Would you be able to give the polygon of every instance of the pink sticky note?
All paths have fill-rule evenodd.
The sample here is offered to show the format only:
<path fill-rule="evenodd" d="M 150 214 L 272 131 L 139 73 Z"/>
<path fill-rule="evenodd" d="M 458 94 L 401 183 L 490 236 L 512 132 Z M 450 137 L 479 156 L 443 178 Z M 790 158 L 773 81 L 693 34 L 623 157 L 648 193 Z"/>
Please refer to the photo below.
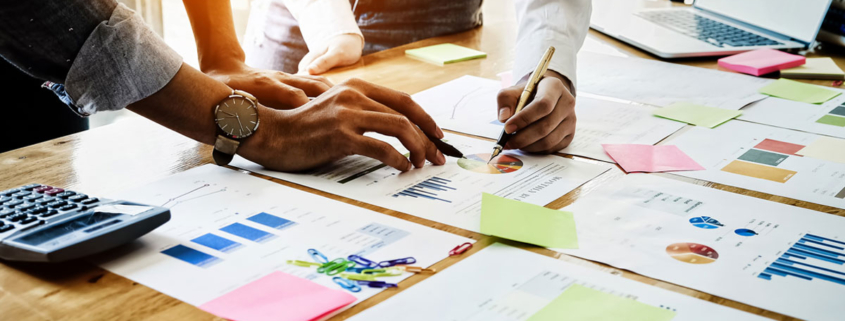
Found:
<path fill-rule="evenodd" d="M 225 294 L 200 306 L 201 309 L 224 318 L 237 321 L 262 321 L 266 320 L 283 321 L 304 321 L 316 319 L 320 317 L 354 302 L 356 298 L 350 294 L 340 289 L 331 289 L 308 280 L 296 277 L 279 271 L 274 272 Z"/>
<path fill-rule="evenodd" d="M 704 170 L 704 168 L 688 156 L 676 146 L 672 145 L 662 145 L 658 146 L 635 144 L 602 144 L 605 152 L 627 172 L 657 172 L 680 171 Z"/>
<path fill-rule="evenodd" d="M 786 53 L 778 50 L 770 49 L 759 49 L 719 59 L 717 65 L 739 72 L 758 76 L 785 69 L 797 67 L 805 64 L 806 60 L 803 56 Z"/>

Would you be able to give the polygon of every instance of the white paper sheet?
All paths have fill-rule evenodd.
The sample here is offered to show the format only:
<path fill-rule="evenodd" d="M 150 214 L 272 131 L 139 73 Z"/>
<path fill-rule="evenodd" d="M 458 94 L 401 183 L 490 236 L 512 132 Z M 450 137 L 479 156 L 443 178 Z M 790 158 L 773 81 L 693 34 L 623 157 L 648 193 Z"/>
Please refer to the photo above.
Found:
<path fill-rule="evenodd" d="M 169 222 L 141 238 L 131 246 L 132 250 L 112 258 L 100 258 L 102 267 L 175 298 L 197 306 L 277 270 L 316 282 L 330 288 L 341 289 L 328 276 L 316 273 L 315 269 L 286 264 L 286 260 L 315 261 L 307 253 L 307 249 L 315 248 L 331 259 L 357 254 L 376 261 L 414 256 L 418 261 L 417 265 L 428 266 L 447 257 L 449 250 L 469 239 L 290 188 L 239 172 L 213 165 L 205 165 L 172 176 L 157 182 L 116 194 L 115 198 L 170 207 L 172 217 Z M 193 256 L 190 263 L 162 253 L 175 246 L 186 247 L 206 254 Z M 233 224 L 240 224 L 246 227 L 247 238 L 222 231 Z M 200 241 L 208 234 L 234 241 L 239 245 Z M 378 293 L 378 289 L 366 288 L 352 295 L 361 300 Z M 259 213 L 271 214 L 254 218 Z M 221 250 L 215 249 L 200 243 L 209 244 Z"/>
<path fill-rule="evenodd" d="M 710 320 L 769 320 L 754 315 L 605 273 L 505 245 L 495 243 L 407 290 L 349 319 L 350 321 L 399 320 L 421 320 L 514 321 L 525 320 L 545 306 L 572 284 L 578 284 L 617 295 L 634 299 L 645 304 L 677 311 L 673 321 Z M 565 314 L 560 320 L 567 320 Z"/>
<path fill-rule="evenodd" d="M 840 95 L 825 103 L 820 105 L 811 104 L 770 97 L 754 103 L 744 108 L 743 113 L 738 119 L 785 128 L 841 138 L 845 138 L 845 128 L 832 124 L 821 123 L 823 117 L 835 119 L 845 119 L 845 99 L 845 95 Z"/>
<path fill-rule="evenodd" d="M 375 205 L 473 231 L 480 231 L 480 212 L 482 192 L 539 205 L 545 205 L 608 170 L 611 166 L 577 161 L 553 155 L 538 156 L 506 151 L 504 155 L 514 160 L 508 163 L 502 162 L 495 173 L 476 172 L 467 168 L 479 162 L 447 157 L 447 165 L 439 166 L 430 165 L 404 173 L 388 167 L 373 159 L 357 155 L 345 158 L 333 164 L 309 173 L 297 174 L 269 171 L 259 165 L 237 157 L 232 165 L 245 169 Z M 493 143 L 462 136 L 446 134 L 446 140 L 470 158 L 487 162 Z M 392 145 L 397 146 L 398 140 L 387 139 Z"/>
<path fill-rule="evenodd" d="M 845 218 L 687 183 L 672 179 L 643 174 L 633 174 L 591 192 L 563 210 L 573 212 L 578 227 L 579 249 L 558 251 L 613 265 L 645 275 L 780 313 L 807 320 L 841 320 L 845 310 L 841 299 L 845 291 Z M 689 243 L 700 245 L 688 251 L 683 244 Z M 672 250 L 675 244 L 681 244 L 678 250 Z M 815 272 L 822 276 L 810 276 Z M 795 274 L 784 276 L 783 272 Z"/>
<path fill-rule="evenodd" d="M 601 144 L 654 144 L 682 128 L 686 124 L 652 116 L 655 107 L 619 103 L 581 96 L 576 100 L 576 112 L 577 120 L 575 137 L 571 144 L 560 152 L 610 162 L 614 162 L 602 149 Z M 465 76 L 416 94 L 412 97 L 444 128 L 464 133 L 493 139 L 497 139 L 504 125 L 497 120 L 496 109 L 496 98 L 499 88 L 499 82 L 472 76 Z"/>
<path fill-rule="evenodd" d="M 689 102 L 706 106 L 737 110 L 750 103 L 768 97 L 758 93 L 758 89 L 768 84 L 771 80 L 733 73 L 637 58 L 623 58 L 597 54 L 585 53 L 578 56 L 578 91 L 664 107 L 676 102 Z"/>
<path fill-rule="evenodd" d="M 676 145 L 697 162 L 708 170 L 702 171 L 677 172 L 672 174 L 690 177 L 819 204 L 845 209 L 845 165 L 813 158 L 796 156 L 788 153 L 789 148 L 783 147 L 781 152 L 767 150 L 761 146 L 767 145 L 801 147 L 808 145 L 817 139 L 818 135 L 740 121 L 731 121 L 713 129 L 694 127 L 670 138 L 664 143 Z M 732 168 L 737 168 L 737 165 L 745 167 L 739 171 L 727 172 Z M 773 178 L 777 180 L 764 179 L 763 177 Z"/>

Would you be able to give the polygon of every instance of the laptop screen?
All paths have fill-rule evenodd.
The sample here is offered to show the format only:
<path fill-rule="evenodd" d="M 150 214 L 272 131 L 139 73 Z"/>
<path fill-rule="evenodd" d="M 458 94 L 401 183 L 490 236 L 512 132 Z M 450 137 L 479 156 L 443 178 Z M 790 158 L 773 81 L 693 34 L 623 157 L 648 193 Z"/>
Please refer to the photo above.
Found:
<path fill-rule="evenodd" d="M 788 36 L 806 43 L 812 42 L 815 38 L 825 15 L 830 4 L 831 0 L 695 0 L 695 6 L 703 9 L 736 19 L 745 23 L 773 31 Z"/>

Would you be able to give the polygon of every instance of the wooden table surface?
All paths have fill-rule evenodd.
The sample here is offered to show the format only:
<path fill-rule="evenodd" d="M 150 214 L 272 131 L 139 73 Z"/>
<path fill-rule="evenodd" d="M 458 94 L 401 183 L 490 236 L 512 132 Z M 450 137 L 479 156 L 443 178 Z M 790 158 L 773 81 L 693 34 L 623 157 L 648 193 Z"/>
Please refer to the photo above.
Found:
<path fill-rule="evenodd" d="M 211 163 L 211 148 L 197 143 L 146 120 L 142 119 L 122 122 L 0 154 L 0 190 L 35 182 L 68 188 L 98 195 L 145 184 L 200 165 Z M 0 320 L 128 319 L 139 320 L 208 320 L 216 317 L 199 309 L 107 271 L 84 261 L 76 261 L 53 265 L 9 262 L 0 262 Z M 328 77 L 336 82 L 355 77 L 403 91 L 414 93 L 465 75 L 471 75 L 495 79 L 497 73 L 511 69 L 516 29 L 510 0 L 489 0 L 484 3 L 484 26 L 464 33 L 425 40 L 367 56 L 355 65 L 331 72 Z M 260 176 L 278 183 L 478 240 L 470 254 L 494 242 L 499 241 L 552 257 L 616 274 L 644 283 L 778 320 L 793 320 L 782 315 L 608 266 L 546 250 L 506 241 L 385 209 L 271 178 Z M 454 43 L 488 52 L 488 58 L 458 63 L 443 67 L 432 65 L 404 57 L 404 50 L 445 42 Z M 662 174 L 664 176 L 714 188 L 837 215 L 845 214 L 843 210 L 723 185 Z M 558 199 L 547 206 L 556 209 L 568 205 L 581 195 L 603 184 L 611 184 L 623 175 L 620 170 L 613 170 Z M 332 320 L 341 320 L 374 305 L 424 279 L 425 275 L 418 275 L 401 282 L 399 289 L 385 291 L 335 316 Z M 643 52 L 591 30 L 590 36 L 631 56 L 656 59 Z M 715 58 L 699 58 L 674 62 L 699 67 L 717 69 Z M 833 56 L 841 67 L 845 64 L 845 53 L 825 51 L 810 56 Z M 465 255 L 440 261 L 435 267 L 441 270 L 459 261 Z M 664 7 L 674 5 L 667 1 L 640 1 L 645 7 Z M 817 84 L 830 85 L 831 81 L 813 81 Z"/>

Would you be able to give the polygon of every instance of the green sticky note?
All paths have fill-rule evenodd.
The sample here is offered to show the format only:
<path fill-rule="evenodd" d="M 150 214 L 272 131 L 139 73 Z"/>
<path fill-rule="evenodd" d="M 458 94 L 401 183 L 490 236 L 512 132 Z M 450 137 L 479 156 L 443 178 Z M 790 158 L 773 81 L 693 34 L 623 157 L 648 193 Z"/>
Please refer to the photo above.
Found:
<path fill-rule="evenodd" d="M 824 88 L 824 87 L 807 84 L 787 79 L 781 78 L 758 90 L 760 93 L 789 100 L 814 104 L 821 104 L 839 95 L 840 92 Z"/>
<path fill-rule="evenodd" d="M 512 200 L 485 193 L 482 196 L 481 221 L 481 233 L 545 247 L 556 248 L 567 248 L 574 249 L 578 248 L 577 236 L 573 216 L 570 212 L 559 211 L 532 204 Z"/>
<path fill-rule="evenodd" d="M 845 117 L 841 117 L 832 115 L 826 115 L 815 121 L 818 123 L 837 126 L 840 127 L 845 127 Z"/>
<path fill-rule="evenodd" d="M 714 128 L 742 114 L 742 111 L 731 110 L 704 106 L 683 102 L 678 102 L 666 107 L 658 109 L 654 114 L 656 116 L 704 127 Z"/>
<path fill-rule="evenodd" d="M 468 48 L 448 43 L 407 50 L 405 52 L 407 56 L 440 65 L 448 64 L 462 61 L 486 57 L 486 53 Z"/>
<path fill-rule="evenodd" d="M 527 321 L 549 321 L 568 320 L 591 321 L 613 321 L 617 320 L 636 321 L 669 321 L 677 314 L 675 312 L 645 304 L 632 299 L 625 298 L 596 290 L 577 284 L 572 284 L 565 291 L 537 313 L 530 317 Z"/>

